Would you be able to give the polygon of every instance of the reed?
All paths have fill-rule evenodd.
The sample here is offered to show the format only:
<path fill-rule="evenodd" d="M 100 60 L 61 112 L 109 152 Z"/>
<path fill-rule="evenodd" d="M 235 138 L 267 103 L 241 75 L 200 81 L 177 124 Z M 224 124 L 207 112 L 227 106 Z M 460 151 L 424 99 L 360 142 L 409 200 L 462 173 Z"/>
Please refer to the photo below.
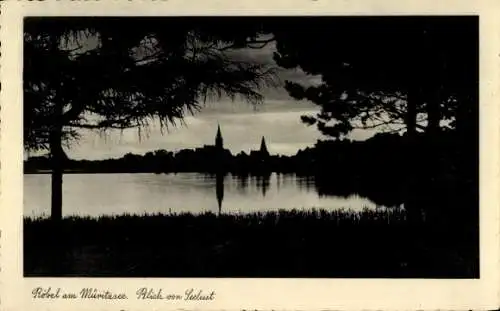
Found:
<path fill-rule="evenodd" d="M 318 209 L 304 210 L 283 210 L 242 214 L 238 213 L 217 215 L 209 212 L 200 214 L 180 213 L 91 217 L 66 217 L 56 226 L 48 218 L 24 218 L 24 276 L 81 276 L 148 277 L 417 277 L 453 278 L 472 277 L 477 274 L 477 259 L 469 249 L 465 249 L 458 236 L 433 223 L 421 221 L 412 221 L 404 210 L 365 210 L 357 212 L 347 210 L 329 211 Z"/>

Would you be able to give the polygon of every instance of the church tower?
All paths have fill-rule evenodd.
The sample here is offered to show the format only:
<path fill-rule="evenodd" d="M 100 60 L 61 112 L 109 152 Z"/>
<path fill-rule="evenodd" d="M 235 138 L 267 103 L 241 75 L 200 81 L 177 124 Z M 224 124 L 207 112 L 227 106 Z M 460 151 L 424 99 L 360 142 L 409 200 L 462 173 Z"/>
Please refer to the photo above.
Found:
<path fill-rule="evenodd" d="M 266 144 L 264 136 L 262 136 L 260 148 L 260 154 L 263 156 L 269 156 L 269 154 Z"/>
<path fill-rule="evenodd" d="M 215 147 L 220 150 L 224 149 L 223 148 L 223 140 L 220 128 L 220 126 L 218 123 L 218 128 L 217 133 L 215 139 Z"/>

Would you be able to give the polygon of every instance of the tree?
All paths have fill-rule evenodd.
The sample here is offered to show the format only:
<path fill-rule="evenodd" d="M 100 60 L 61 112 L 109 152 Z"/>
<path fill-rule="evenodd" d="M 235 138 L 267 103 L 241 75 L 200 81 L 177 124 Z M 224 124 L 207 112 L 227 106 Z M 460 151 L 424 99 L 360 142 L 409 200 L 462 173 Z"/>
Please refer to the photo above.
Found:
<path fill-rule="evenodd" d="M 252 103 L 260 103 L 263 98 L 259 91 L 263 86 L 276 84 L 274 70 L 266 66 L 233 59 L 226 52 L 262 42 L 258 40 L 259 29 L 248 26 L 237 30 L 233 27 L 210 26 L 203 20 L 188 19 L 136 18 L 29 18 L 25 21 L 24 38 L 24 144 L 26 150 L 46 149 L 50 152 L 52 172 L 52 189 L 51 218 L 57 220 L 62 217 L 62 183 L 64 164 L 67 157 L 62 146 L 79 138 L 79 129 L 101 130 L 134 128 L 145 129 L 153 120 L 158 120 L 163 128 L 182 122 L 184 115 L 198 111 L 206 98 L 227 96 L 233 99 L 238 95 Z"/>
<path fill-rule="evenodd" d="M 322 84 L 309 87 L 301 84 L 287 81 L 286 88 L 292 96 L 298 99 L 307 99 L 321 106 L 320 114 L 302 117 L 304 123 L 315 124 L 323 134 L 335 137 L 346 135 L 355 128 L 375 128 L 387 131 L 406 129 L 408 136 L 413 136 L 419 130 L 434 134 L 441 130 L 442 121 L 448 121 L 449 127 L 456 128 L 459 123 L 474 122 L 474 108 L 477 104 L 477 87 L 478 17 L 336 17 L 332 18 L 320 18 L 303 23 L 288 24 L 274 32 L 277 43 L 275 58 L 278 64 L 286 68 L 299 67 L 307 73 L 321 76 Z"/>
<path fill-rule="evenodd" d="M 283 25 L 273 32 L 277 43 L 276 62 L 284 68 L 299 68 L 309 74 L 322 76 L 320 85 L 307 86 L 302 83 L 286 81 L 286 88 L 292 97 L 311 101 L 321 107 L 319 114 L 303 116 L 302 121 L 311 125 L 315 124 L 323 134 L 336 138 L 344 136 L 357 128 L 389 132 L 405 130 L 402 168 L 406 180 L 402 180 L 406 209 L 412 214 L 411 219 L 421 219 L 421 208 L 436 206 L 436 198 L 447 185 L 437 183 L 440 165 L 439 143 L 448 139 L 443 139 L 443 128 L 451 129 L 457 143 L 451 144 L 455 150 L 447 150 L 447 158 L 459 166 L 455 180 L 463 184 L 455 191 L 463 194 L 478 186 L 463 182 L 477 180 L 477 175 L 478 106 L 478 18 L 473 16 L 463 17 L 325 17 Z"/>

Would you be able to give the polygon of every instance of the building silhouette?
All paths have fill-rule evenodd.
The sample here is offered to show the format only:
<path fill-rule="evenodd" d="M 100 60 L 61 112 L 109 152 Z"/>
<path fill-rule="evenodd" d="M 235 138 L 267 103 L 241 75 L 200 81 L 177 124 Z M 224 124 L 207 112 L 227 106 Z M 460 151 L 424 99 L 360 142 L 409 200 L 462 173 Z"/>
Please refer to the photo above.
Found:
<path fill-rule="evenodd" d="M 229 152 L 229 150 L 224 149 L 222 132 L 220 126 L 220 124 L 218 124 L 215 139 L 215 143 L 212 145 L 204 145 L 203 147 L 194 149 L 197 152 L 210 152 L 211 154 L 215 154 L 219 153 L 220 154 Z"/>
<path fill-rule="evenodd" d="M 224 163 L 228 163 L 228 159 L 232 158 L 232 154 L 229 150 L 224 148 L 222 132 L 219 124 L 217 130 L 215 137 L 214 144 L 212 145 L 205 145 L 199 148 L 195 148 L 195 152 L 199 158 L 203 158 L 203 162 L 208 162 L 210 163 L 209 167 L 219 170 L 224 168 Z"/>
<path fill-rule="evenodd" d="M 260 151 L 259 149 L 261 156 L 263 156 L 268 157 L 269 155 L 269 154 L 266 144 L 264 136 L 262 136 L 260 148 Z"/>
<path fill-rule="evenodd" d="M 254 158 L 266 159 L 267 158 L 270 156 L 266 143 L 264 136 L 262 136 L 261 140 L 260 149 L 258 150 L 253 150 L 250 152 L 250 156 Z"/>
<path fill-rule="evenodd" d="M 220 150 L 223 150 L 223 140 L 220 128 L 220 124 L 218 124 L 218 127 L 215 139 L 215 147 Z"/>
<path fill-rule="evenodd" d="M 218 124 L 215 138 L 215 142 L 213 146 L 205 145 L 204 148 L 206 156 L 208 157 L 215 172 L 216 182 L 216 196 L 218 207 L 218 212 L 220 216 L 222 209 L 222 203 L 224 196 L 224 180 L 227 169 L 226 165 L 228 163 L 232 156 L 229 150 L 224 150 L 223 139 L 220 124 Z"/>

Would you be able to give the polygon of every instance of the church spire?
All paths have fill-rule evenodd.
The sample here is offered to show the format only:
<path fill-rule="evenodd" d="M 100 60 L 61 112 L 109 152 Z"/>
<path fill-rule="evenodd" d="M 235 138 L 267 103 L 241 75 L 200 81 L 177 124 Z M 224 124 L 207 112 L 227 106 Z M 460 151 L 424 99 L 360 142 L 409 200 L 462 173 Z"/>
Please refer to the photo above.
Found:
<path fill-rule="evenodd" d="M 220 128 L 220 125 L 218 124 L 217 134 L 216 135 L 215 142 L 215 146 L 219 149 L 223 149 L 223 140 Z"/>
<path fill-rule="evenodd" d="M 268 156 L 269 156 L 269 154 L 266 144 L 264 136 L 262 136 L 260 148 L 260 151 L 261 155 Z"/>

